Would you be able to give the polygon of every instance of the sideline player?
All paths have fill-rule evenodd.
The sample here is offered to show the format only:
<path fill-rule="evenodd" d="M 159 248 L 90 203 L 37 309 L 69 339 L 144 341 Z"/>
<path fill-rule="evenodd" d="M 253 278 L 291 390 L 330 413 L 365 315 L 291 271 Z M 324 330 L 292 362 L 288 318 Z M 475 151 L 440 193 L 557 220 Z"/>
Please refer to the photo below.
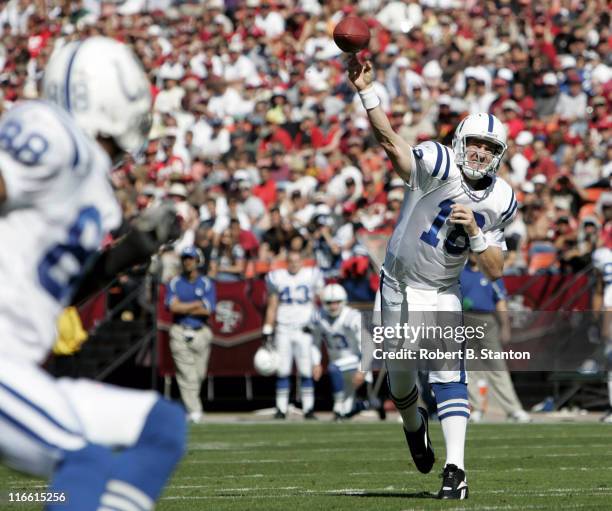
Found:
<path fill-rule="evenodd" d="M 365 373 L 360 371 L 361 349 L 361 314 L 356 310 L 346 305 L 347 295 L 343 287 L 339 284 L 327 284 L 321 294 L 322 309 L 316 309 L 310 327 L 314 340 L 314 366 L 315 378 L 321 373 L 321 353 L 319 347 L 323 342 L 327 350 L 329 361 L 327 369 L 331 384 L 333 397 L 333 410 L 335 420 L 342 420 L 351 414 L 354 405 L 355 391 L 365 380 Z"/>
<path fill-rule="evenodd" d="M 287 268 L 272 271 L 266 277 L 268 300 L 264 326 L 262 332 L 268 338 L 274 334 L 274 344 L 279 356 L 279 366 L 277 372 L 276 399 L 276 419 L 286 419 L 289 401 L 289 379 L 294 359 L 300 376 L 301 394 L 304 418 L 314 420 L 314 393 L 312 347 L 312 336 L 302 330 L 310 321 L 314 311 L 314 301 L 324 284 L 322 273 L 315 267 L 303 267 L 302 254 L 298 251 L 290 251 L 287 256 Z"/>
<path fill-rule="evenodd" d="M 60 500 L 46 509 L 89 511 L 108 509 L 150 510 L 183 454 L 187 426 L 182 408 L 161 398 L 157 393 L 129 390 L 86 380 L 54 379 L 39 367 L 54 343 L 56 318 L 65 306 L 108 284 L 118 272 L 147 259 L 159 244 L 171 237 L 167 214 L 154 208 L 143 215 L 121 241 L 105 252 L 98 252 L 105 234 L 121 225 L 121 210 L 109 182 L 112 165 L 127 152 L 134 152 L 145 146 L 150 126 L 150 86 L 143 69 L 128 47 L 109 38 L 95 37 L 66 45 L 53 54 L 44 73 L 44 96 L 50 100 L 18 103 L 0 119 L 0 261 L 0 425 L 0 457 L 10 467 L 37 476 L 50 478 L 49 492 L 57 492 Z"/>
<path fill-rule="evenodd" d="M 506 129 L 496 117 L 485 113 L 470 115 L 461 122 L 455 133 L 452 150 L 433 141 L 427 141 L 413 148 L 394 132 L 373 87 L 373 69 L 370 62 L 361 63 L 354 54 L 348 62 L 348 76 L 358 91 L 369 118 L 374 135 L 385 151 L 398 175 L 405 181 L 405 196 L 398 221 L 389 242 L 381 274 L 379 297 L 383 324 L 391 326 L 423 313 L 435 315 L 437 311 L 462 311 L 458 279 L 470 249 L 476 255 L 480 269 L 491 281 L 502 277 L 503 266 L 504 228 L 512 219 L 517 209 L 517 202 L 510 186 L 495 175 L 506 150 Z M 446 446 L 446 457 L 442 486 L 437 497 L 444 499 L 463 499 L 469 496 L 464 464 L 464 444 L 469 413 L 465 369 L 461 361 L 454 370 L 430 372 L 430 382 L 434 391 Z M 414 461 L 419 471 L 427 474 L 434 465 L 434 453 L 429 440 L 427 411 L 417 406 L 416 370 L 396 370 L 387 363 L 390 392 L 403 420 L 404 432 Z"/>

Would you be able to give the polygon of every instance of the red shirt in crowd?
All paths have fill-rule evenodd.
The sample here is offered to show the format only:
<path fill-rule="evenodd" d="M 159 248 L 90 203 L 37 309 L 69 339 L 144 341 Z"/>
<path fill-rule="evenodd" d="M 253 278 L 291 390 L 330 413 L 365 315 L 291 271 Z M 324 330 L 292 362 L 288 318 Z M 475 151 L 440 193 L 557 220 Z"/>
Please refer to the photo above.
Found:
<path fill-rule="evenodd" d="M 303 145 L 303 141 L 305 137 L 301 131 L 297 133 L 294 142 L 294 147 L 299 150 L 305 146 L 310 147 L 317 149 L 325 146 L 325 137 L 321 129 L 314 125 L 309 131 L 310 142 Z"/>
<path fill-rule="evenodd" d="M 272 179 L 267 180 L 267 181 L 255 186 L 253 189 L 253 194 L 259 198 L 265 204 L 266 208 L 270 208 L 276 201 L 276 182 Z"/>
<path fill-rule="evenodd" d="M 256 237 L 251 231 L 242 229 L 241 228 L 238 240 L 240 245 L 244 250 L 249 257 L 254 257 L 257 255 L 257 251 L 259 247 L 259 243 Z"/>
<path fill-rule="evenodd" d="M 292 139 L 289 133 L 280 126 L 276 126 L 272 128 L 272 133 L 269 139 L 263 140 L 262 141 L 259 147 L 259 152 L 263 153 L 267 152 L 270 146 L 276 143 L 279 143 L 283 146 L 284 150 L 288 152 L 292 149 L 293 143 Z"/>
<path fill-rule="evenodd" d="M 525 125 L 522 119 L 516 118 L 506 122 L 508 129 L 508 134 L 509 138 L 515 139 L 518 134 L 525 129 Z"/>
<path fill-rule="evenodd" d="M 557 167 L 553 160 L 549 157 L 545 157 L 538 160 L 532 161 L 528 173 L 528 179 L 530 179 L 534 176 L 538 174 L 544 174 L 548 179 L 552 179 L 558 172 Z"/>

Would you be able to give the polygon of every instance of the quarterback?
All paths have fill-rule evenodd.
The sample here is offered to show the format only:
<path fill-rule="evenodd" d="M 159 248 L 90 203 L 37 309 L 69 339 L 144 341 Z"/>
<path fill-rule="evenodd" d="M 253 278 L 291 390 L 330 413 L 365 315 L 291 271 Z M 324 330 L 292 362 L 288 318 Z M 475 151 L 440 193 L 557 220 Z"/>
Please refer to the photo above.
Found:
<path fill-rule="evenodd" d="M 183 453 L 186 433 L 185 414 L 179 406 L 161 398 L 157 393 L 128 390 L 85 380 L 53 379 L 41 367 L 54 342 L 56 318 L 64 307 L 107 285 L 118 272 L 147 259 L 169 236 L 176 213 L 153 208 L 138 219 L 122 240 L 108 250 L 100 251 L 102 239 L 122 222 L 121 210 L 112 190 L 110 174 L 113 164 L 127 152 L 136 152 L 145 145 L 149 131 L 151 100 L 148 80 L 139 62 L 125 45 L 101 36 L 70 43 L 54 52 L 44 72 L 44 100 L 18 103 L 0 119 L 0 246 L 0 357 L 0 459 L 14 469 L 50 479 L 49 491 L 65 495 L 65 501 L 49 505 L 47 509 L 86 511 L 117 509 L 150 511 Z"/>
<path fill-rule="evenodd" d="M 397 323 L 418 323 L 423 316 L 434 322 L 441 311 L 457 312 L 454 316 L 460 318 L 461 304 L 459 276 L 470 251 L 476 255 L 481 271 L 492 281 L 501 277 L 503 269 L 504 227 L 512 220 L 518 206 L 510 186 L 495 175 L 506 150 L 506 130 L 502 123 L 491 114 L 484 113 L 469 115 L 457 127 L 451 149 L 434 141 L 427 141 L 413 148 L 394 132 L 373 88 L 373 70 L 370 62 L 362 63 L 353 55 L 348 64 L 348 77 L 356 88 L 366 110 L 374 135 L 385 151 L 395 171 L 405 181 L 405 195 L 399 218 L 389 242 L 382 270 L 377 302 L 380 308 L 382 325 L 395 327 Z M 446 456 L 442 486 L 438 494 L 440 499 L 464 499 L 469 496 L 464 464 L 465 433 L 469 416 L 465 367 L 463 358 L 447 370 L 429 372 L 429 379 L 434 392 L 446 446 Z M 392 398 L 402 417 L 405 437 L 417 469 L 423 473 L 431 472 L 435 459 L 428 432 L 428 417 L 425 410 L 417 406 L 417 371 L 399 367 L 387 362 L 389 385 Z"/>

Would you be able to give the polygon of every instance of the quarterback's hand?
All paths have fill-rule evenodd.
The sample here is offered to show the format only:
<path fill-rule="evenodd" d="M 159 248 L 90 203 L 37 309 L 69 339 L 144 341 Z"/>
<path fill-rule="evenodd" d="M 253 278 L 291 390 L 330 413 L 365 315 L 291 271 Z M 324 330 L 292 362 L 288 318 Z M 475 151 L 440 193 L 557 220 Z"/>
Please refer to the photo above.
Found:
<path fill-rule="evenodd" d="M 181 233 L 180 224 L 174 204 L 170 201 L 162 201 L 146 208 L 133 222 L 134 227 L 140 231 L 148 233 L 152 236 L 158 245 L 166 244 L 178 238 Z"/>
<path fill-rule="evenodd" d="M 470 208 L 461 204 L 453 204 L 451 207 L 451 213 L 449 219 L 450 223 L 463 225 L 466 232 L 470 237 L 476 236 L 478 234 L 479 228 L 475 220 L 474 214 Z"/>
<path fill-rule="evenodd" d="M 364 90 L 372 84 L 374 79 L 374 75 L 372 63 L 368 60 L 367 60 L 362 64 L 354 53 L 348 58 L 348 73 L 349 79 L 354 85 L 358 91 Z"/>
<path fill-rule="evenodd" d="M 319 381 L 323 373 L 323 370 L 322 365 L 318 364 L 313 366 L 312 375 L 313 373 L 313 380 L 315 381 Z"/>

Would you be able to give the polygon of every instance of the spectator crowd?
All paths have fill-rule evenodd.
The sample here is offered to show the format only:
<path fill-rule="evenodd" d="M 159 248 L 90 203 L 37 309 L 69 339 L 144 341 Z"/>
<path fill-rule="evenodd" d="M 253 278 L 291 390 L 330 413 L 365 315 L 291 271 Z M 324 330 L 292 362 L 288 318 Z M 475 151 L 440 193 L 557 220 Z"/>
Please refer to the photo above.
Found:
<path fill-rule="evenodd" d="M 610 13 L 607 0 L 485 0 L 357 0 L 209 0 L 199 1 L 143 0 L 112 1 L 0 0 L 0 110 L 7 110 L 17 99 L 38 97 L 43 69 L 53 49 L 74 39 L 103 34 L 130 43 L 150 76 L 154 101 L 152 139 L 140 158 L 124 162 L 111 176 L 127 218 L 155 200 L 168 197 L 176 202 L 183 228 L 182 237 L 164 257 L 167 279 L 180 267 L 180 251 L 194 244 L 203 252 L 202 269 L 217 281 L 232 281 L 263 274 L 280 262 L 289 247 L 306 249 L 327 278 L 343 281 L 351 299 L 371 299 L 376 285 L 368 255 L 380 250 L 398 215 L 405 189 L 371 134 L 365 112 L 346 76 L 345 58 L 331 38 L 334 25 L 347 14 L 365 18 L 371 30 L 371 43 L 363 56 L 372 59 L 377 79 L 374 85 L 395 130 L 412 145 L 432 138 L 450 146 L 455 127 L 466 114 L 483 111 L 495 114 L 508 126 L 508 153 L 499 174 L 512 185 L 520 201 L 520 213 L 507 231 L 507 272 L 576 271 L 589 265 L 591 252 L 599 245 L 612 246 L 612 195 L 609 191 L 612 168 L 612 65 Z"/>

